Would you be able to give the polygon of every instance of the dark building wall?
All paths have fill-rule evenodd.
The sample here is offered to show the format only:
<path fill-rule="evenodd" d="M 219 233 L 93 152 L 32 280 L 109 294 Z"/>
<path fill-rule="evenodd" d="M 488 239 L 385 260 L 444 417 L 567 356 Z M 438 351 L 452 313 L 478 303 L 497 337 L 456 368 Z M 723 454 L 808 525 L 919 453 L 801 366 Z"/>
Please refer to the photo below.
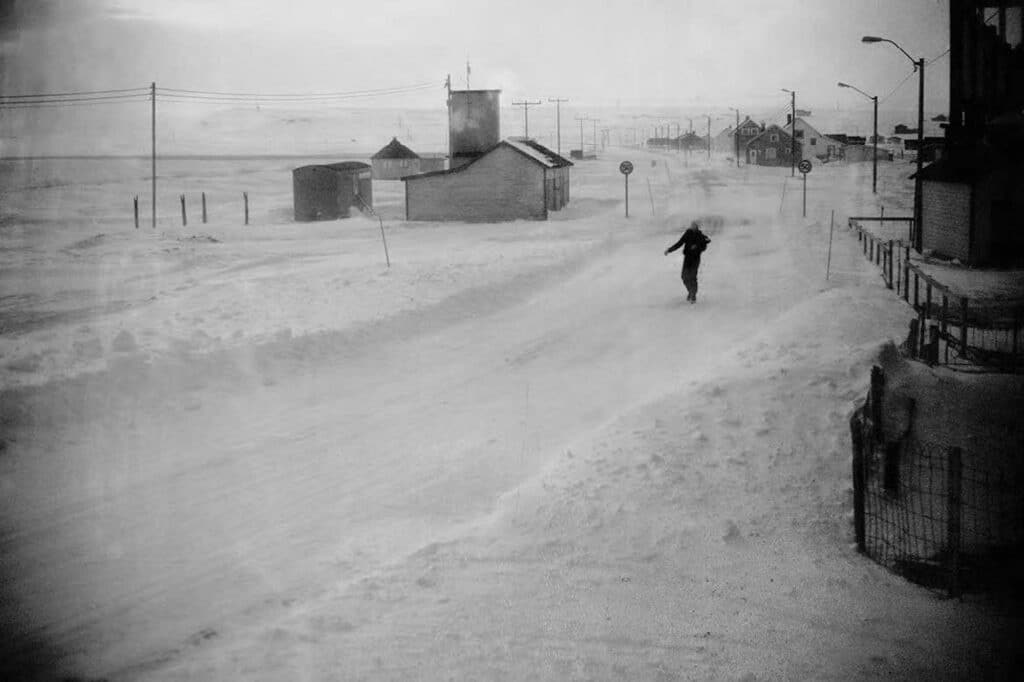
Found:
<path fill-rule="evenodd" d="M 994 173 L 975 185 L 973 206 L 974 216 L 974 231 L 971 241 L 971 264 L 982 265 L 1016 265 L 1024 261 L 1024 232 L 1021 228 L 1019 216 L 1024 215 L 1024 174 L 1003 171 Z"/>
<path fill-rule="evenodd" d="M 453 168 L 461 164 L 456 162 L 457 157 L 476 156 L 488 150 L 500 141 L 500 90 L 468 90 L 451 92 L 448 100 L 449 116 L 449 150 Z"/>
<path fill-rule="evenodd" d="M 407 220 L 493 222 L 520 219 L 543 219 L 547 217 L 545 202 L 545 177 L 544 168 L 512 149 L 502 146 L 459 172 L 410 178 L 406 180 Z"/>
<path fill-rule="evenodd" d="M 351 190 L 344 188 L 351 183 L 343 183 L 341 174 L 325 166 L 307 166 L 293 170 L 294 220 L 299 221 L 330 220 L 349 216 L 350 196 Z"/>
<path fill-rule="evenodd" d="M 369 167 L 340 169 L 333 168 L 327 165 L 313 165 L 293 169 L 293 188 L 294 220 L 301 221 L 330 220 L 349 217 L 352 205 L 362 211 L 364 201 L 367 206 L 373 207 L 371 171 Z"/>

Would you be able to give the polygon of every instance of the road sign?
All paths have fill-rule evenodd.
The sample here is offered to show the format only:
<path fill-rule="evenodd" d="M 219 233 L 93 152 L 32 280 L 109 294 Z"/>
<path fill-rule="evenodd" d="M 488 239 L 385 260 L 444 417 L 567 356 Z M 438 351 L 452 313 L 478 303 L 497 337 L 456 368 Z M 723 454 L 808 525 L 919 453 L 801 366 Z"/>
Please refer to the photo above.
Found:
<path fill-rule="evenodd" d="M 632 163 L 629 161 L 623 161 L 619 167 L 620 172 L 625 175 L 632 173 L 634 168 Z"/>
<path fill-rule="evenodd" d="M 805 174 L 810 172 L 812 168 L 812 164 L 809 160 L 805 159 L 800 161 L 797 167 L 800 172 Z"/>

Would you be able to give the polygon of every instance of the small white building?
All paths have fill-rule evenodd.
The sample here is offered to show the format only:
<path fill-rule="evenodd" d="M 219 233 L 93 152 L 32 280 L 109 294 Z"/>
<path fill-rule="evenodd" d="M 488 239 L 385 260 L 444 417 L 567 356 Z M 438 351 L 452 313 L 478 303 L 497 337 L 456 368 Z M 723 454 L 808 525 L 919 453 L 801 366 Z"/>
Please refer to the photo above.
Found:
<path fill-rule="evenodd" d="M 524 138 L 509 138 L 499 142 L 472 160 L 452 169 L 402 177 L 406 191 L 406 220 L 443 221 L 496 222 L 523 219 L 546 220 L 549 212 L 561 209 L 569 200 L 569 172 L 572 162 L 533 140 Z"/>

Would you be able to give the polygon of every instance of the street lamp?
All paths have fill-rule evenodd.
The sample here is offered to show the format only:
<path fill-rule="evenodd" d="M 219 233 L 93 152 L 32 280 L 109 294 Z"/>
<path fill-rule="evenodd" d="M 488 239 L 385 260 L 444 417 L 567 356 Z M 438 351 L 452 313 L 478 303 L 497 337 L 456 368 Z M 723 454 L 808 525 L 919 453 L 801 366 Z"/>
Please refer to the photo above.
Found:
<path fill-rule="evenodd" d="M 918 134 L 915 182 L 914 217 L 914 247 L 919 253 L 922 249 L 922 240 L 921 219 L 922 215 L 921 174 L 923 162 L 922 156 L 923 150 L 923 116 L 924 94 L 924 72 L 925 62 L 924 57 L 916 60 L 899 45 L 890 39 L 873 36 L 863 36 L 861 42 L 868 43 L 888 42 L 898 49 L 914 64 L 915 69 L 919 72 L 918 113 Z"/>
<path fill-rule="evenodd" d="M 791 176 L 795 176 L 796 161 L 795 156 L 795 98 L 796 92 L 788 89 L 782 88 L 781 90 L 791 94 Z"/>
<path fill-rule="evenodd" d="M 877 180 L 877 149 L 878 133 L 877 126 L 878 96 L 871 96 L 854 86 L 841 82 L 837 82 L 838 87 L 852 89 L 865 96 L 873 101 L 873 129 L 874 133 L 873 137 L 874 143 L 873 147 L 872 184 L 872 192 L 876 194 Z"/>

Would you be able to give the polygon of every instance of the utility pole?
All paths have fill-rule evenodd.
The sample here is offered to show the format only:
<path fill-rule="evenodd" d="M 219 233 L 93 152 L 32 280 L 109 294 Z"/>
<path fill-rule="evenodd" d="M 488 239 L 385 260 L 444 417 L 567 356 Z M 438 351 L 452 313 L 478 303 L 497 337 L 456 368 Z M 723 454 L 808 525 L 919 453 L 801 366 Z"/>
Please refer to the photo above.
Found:
<path fill-rule="evenodd" d="M 560 140 L 560 103 L 567 102 L 570 100 L 568 99 L 548 98 L 548 101 L 556 103 L 556 131 L 557 146 L 556 150 L 559 155 L 561 155 Z"/>
<path fill-rule="evenodd" d="M 597 151 L 597 124 L 601 119 L 590 119 L 593 124 L 593 137 L 594 153 L 596 157 Z"/>
<path fill-rule="evenodd" d="M 734 142 L 736 163 L 737 169 L 740 166 L 739 157 L 740 148 L 739 150 L 740 134 L 739 130 L 740 120 L 740 113 L 738 109 L 729 107 L 732 110 L 736 112 L 736 125 L 734 131 Z"/>
<path fill-rule="evenodd" d="M 706 114 L 707 118 L 707 145 L 708 159 L 710 162 L 711 156 L 711 116 Z"/>
<path fill-rule="evenodd" d="M 522 106 L 524 109 L 525 137 L 529 139 L 528 124 L 528 107 L 543 104 L 540 100 L 534 102 L 528 101 L 523 101 L 519 102 L 513 101 L 512 106 Z"/>
<path fill-rule="evenodd" d="M 152 228 L 155 229 L 156 225 L 156 138 L 155 132 L 156 122 L 156 87 L 155 82 L 151 82 L 151 89 L 151 173 L 152 195 Z"/>
<path fill-rule="evenodd" d="M 467 58 L 466 65 L 466 87 L 468 91 L 470 88 L 470 75 L 471 71 L 470 64 L 469 60 Z"/>
<path fill-rule="evenodd" d="M 583 117 L 575 117 L 575 120 L 579 121 L 580 125 L 580 149 L 581 159 L 585 157 L 584 150 L 584 136 L 583 125 L 585 121 L 590 120 L 585 116 Z"/>
<path fill-rule="evenodd" d="M 790 123 L 791 131 L 791 176 L 795 177 L 795 169 L 796 165 L 795 150 L 796 144 L 795 139 L 795 98 L 796 92 L 794 91 L 783 88 L 782 90 L 791 94 L 791 119 Z"/>

